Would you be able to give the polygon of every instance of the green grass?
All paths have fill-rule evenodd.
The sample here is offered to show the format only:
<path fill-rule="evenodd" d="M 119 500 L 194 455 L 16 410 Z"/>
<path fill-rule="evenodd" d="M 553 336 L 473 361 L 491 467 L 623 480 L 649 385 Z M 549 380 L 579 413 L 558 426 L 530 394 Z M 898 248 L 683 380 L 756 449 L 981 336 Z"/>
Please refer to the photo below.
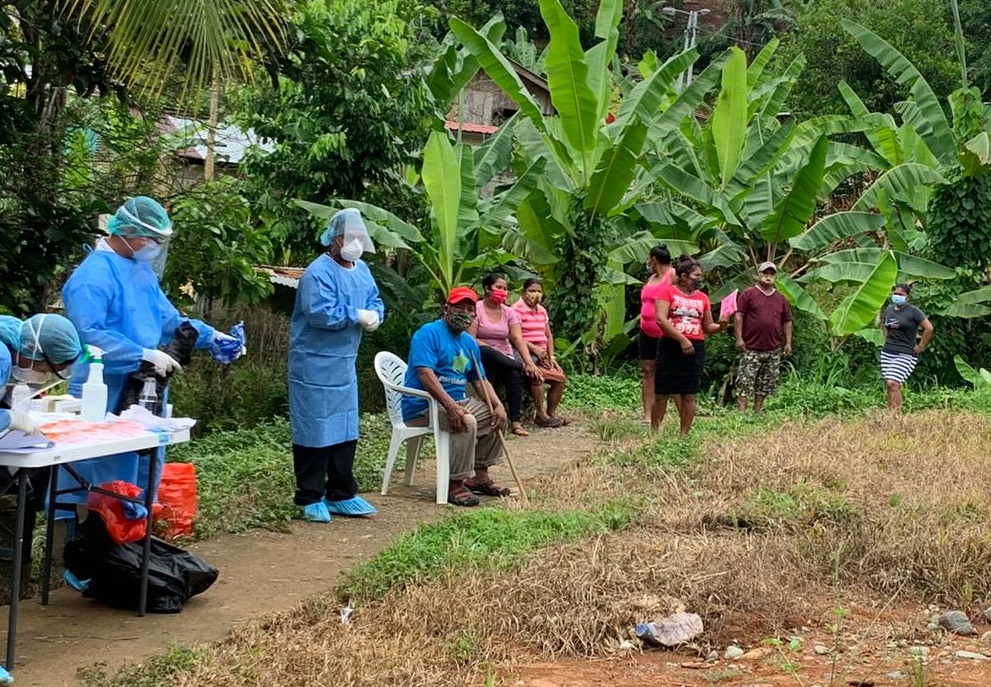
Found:
<path fill-rule="evenodd" d="M 523 555 L 540 547 L 559 541 L 574 539 L 587 534 L 620 530 L 630 522 L 631 514 L 625 506 L 614 504 L 597 512 L 567 512 L 505 511 L 493 508 L 484 508 L 452 516 L 438 523 L 423 525 L 414 532 L 402 535 L 390 547 L 348 573 L 338 588 L 340 594 L 349 599 L 379 599 L 393 588 L 422 583 L 434 578 L 446 567 L 480 566 L 489 569 L 505 569 L 517 563 Z"/>
<path fill-rule="evenodd" d="M 211 537 L 223 532 L 237 532 L 252 528 L 281 528 L 298 512 L 292 501 L 294 486 L 290 427 L 286 420 L 282 419 L 245 429 L 210 433 L 189 443 L 168 449 L 169 462 L 191 462 L 197 467 L 198 512 L 194 534 L 196 538 Z M 392 429 L 386 415 L 363 415 L 354 472 L 361 491 L 370 491 L 379 488 Z"/>

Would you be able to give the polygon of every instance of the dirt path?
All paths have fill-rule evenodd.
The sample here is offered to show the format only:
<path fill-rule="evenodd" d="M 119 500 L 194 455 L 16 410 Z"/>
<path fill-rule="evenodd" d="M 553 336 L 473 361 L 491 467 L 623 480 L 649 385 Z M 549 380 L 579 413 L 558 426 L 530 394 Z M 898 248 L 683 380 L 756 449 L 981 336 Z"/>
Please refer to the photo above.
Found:
<path fill-rule="evenodd" d="M 414 487 L 406 487 L 399 472 L 388 496 L 365 495 L 381 512 L 372 519 L 335 518 L 329 526 L 294 521 L 288 534 L 258 531 L 200 542 L 188 548 L 215 565 L 221 572 L 218 582 L 208 592 L 191 600 L 179 615 L 149 615 L 141 619 L 131 612 L 110 609 L 86 599 L 69 588 L 54 591 L 50 606 L 43 607 L 37 599 L 22 601 L 15 674 L 17 686 L 59 687 L 77 684 L 76 670 L 102 662 L 109 670 L 156 655 L 175 643 L 190 644 L 221 639 L 233 625 L 273 612 L 287 609 L 307 597 L 330 589 L 343 571 L 375 555 L 399 534 L 440 518 L 446 509 L 433 503 L 434 464 L 430 460 L 417 473 Z M 574 425 L 558 430 L 537 430 L 528 438 L 511 438 L 509 447 L 522 479 L 559 470 L 595 448 L 594 436 Z M 508 468 L 501 466 L 493 470 L 493 477 L 507 485 L 512 484 Z"/>

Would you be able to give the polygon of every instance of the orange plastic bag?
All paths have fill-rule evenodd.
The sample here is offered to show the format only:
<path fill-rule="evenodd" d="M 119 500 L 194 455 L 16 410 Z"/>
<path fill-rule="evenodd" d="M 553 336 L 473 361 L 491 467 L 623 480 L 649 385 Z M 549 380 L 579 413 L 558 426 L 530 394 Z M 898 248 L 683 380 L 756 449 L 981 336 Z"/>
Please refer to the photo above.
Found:
<path fill-rule="evenodd" d="M 197 510 L 197 494 L 195 465 L 188 463 L 165 463 L 158 492 L 158 500 L 163 505 L 161 517 L 166 523 L 164 537 L 173 539 L 191 533 Z"/>
<path fill-rule="evenodd" d="M 105 523 L 107 532 L 117 544 L 123 544 L 143 539 L 147 530 L 147 518 L 129 519 L 124 514 L 124 502 L 117 498 L 96 492 L 91 490 L 87 497 L 87 508 L 91 511 L 97 513 Z M 101 489 L 128 497 L 135 498 L 143 493 L 142 489 L 128 482 L 118 480 L 98 485 Z"/>

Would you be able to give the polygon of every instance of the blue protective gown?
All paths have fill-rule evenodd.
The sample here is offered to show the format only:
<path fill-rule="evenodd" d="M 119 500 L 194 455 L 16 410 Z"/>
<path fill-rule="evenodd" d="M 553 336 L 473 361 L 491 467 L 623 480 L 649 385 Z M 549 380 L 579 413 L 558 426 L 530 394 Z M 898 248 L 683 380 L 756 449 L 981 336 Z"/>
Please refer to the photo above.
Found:
<path fill-rule="evenodd" d="M 112 251 L 99 249 L 90 253 L 70 276 L 62 291 L 66 314 L 75 326 L 84 345 L 93 345 L 103 350 L 104 380 L 108 388 L 108 412 L 117 412 L 128 376 L 139 369 L 143 349 L 153 349 L 170 342 L 176 328 L 186 320 L 167 299 L 150 264 L 123 257 Z M 125 453 L 73 464 L 73 468 L 95 486 L 113 480 L 123 480 L 144 488 L 148 483 L 143 461 L 140 472 L 137 453 Z M 78 399 L 89 373 L 89 362 L 73 365 L 69 392 Z M 215 329 L 198 320 L 188 320 L 199 332 L 196 348 L 208 348 Z M 84 503 L 86 493 L 66 494 L 61 500 Z M 75 484 L 69 476 L 61 472 L 58 479 L 61 486 Z"/>
<path fill-rule="evenodd" d="M 291 324 L 289 362 L 289 402 L 293 444 L 315 448 L 331 446 L 358 438 L 358 390 L 355 363 L 363 331 L 357 320 L 357 309 L 373 310 L 384 320 L 384 306 L 368 266 L 359 259 L 351 269 L 342 266 L 325 253 L 310 264 L 300 279 Z"/>
<path fill-rule="evenodd" d="M 9 379 L 12 368 L 12 357 L 6 345 L 0 344 L 0 396 L 2 396 L 2 392 Z M 6 431 L 10 424 L 11 419 L 10 412 L 4 409 L 0 409 L 0 432 Z"/>

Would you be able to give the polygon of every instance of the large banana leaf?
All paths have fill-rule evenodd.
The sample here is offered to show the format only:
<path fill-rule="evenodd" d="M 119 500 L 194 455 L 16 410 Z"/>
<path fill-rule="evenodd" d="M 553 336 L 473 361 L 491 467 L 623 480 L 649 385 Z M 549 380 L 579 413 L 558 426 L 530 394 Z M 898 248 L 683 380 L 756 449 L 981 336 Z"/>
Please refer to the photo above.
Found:
<path fill-rule="evenodd" d="M 697 53 L 693 50 L 674 57 L 635 87 L 624 101 L 616 125 L 622 127 L 619 140 L 604 152 L 589 182 L 589 189 L 584 206 L 604 215 L 614 208 L 625 195 L 637 171 L 637 163 L 647 136 L 647 126 L 656 114 L 666 92 L 675 78 L 697 58 Z"/>
<path fill-rule="evenodd" d="M 729 50 L 730 55 L 722 71 L 722 87 L 717 97 L 717 102 L 710 121 L 710 128 L 719 166 L 719 180 L 721 189 L 725 189 L 735 171 L 744 142 L 748 120 L 748 100 L 746 55 L 739 48 L 734 47 Z"/>
<path fill-rule="evenodd" d="M 775 243 L 795 237 L 802 232 L 815 209 L 825 169 L 825 162 L 830 141 L 825 137 L 821 137 L 813 148 L 807 164 L 799 170 L 788 193 L 777 203 L 774 213 L 760 227 L 761 236 L 769 243 Z"/>
<path fill-rule="evenodd" d="M 883 190 L 889 198 L 900 198 L 910 202 L 916 197 L 916 193 L 920 187 L 928 187 L 946 183 L 945 178 L 934 168 L 916 163 L 906 163 L 885 171 L 858 200 L 853 206 L 852 210 L 868 210 L 878 206 L 878 195 Z M 925 212 L 925 207 L 913 207 L 916 211 Z"/>
<path fill-rule="evenodd" d="M 964 380 L 970 383 L 976 388 L 985 387 L 991 384 L 988 371 L 982 368 L 978 371 L 964 361 L 960 355 L 954 355 L 954 363 L 958 372 Z"/>
<path fill-rule="evenodd" d="M 472 54 L 459 50 L 453 34 L 448 34 L 440 45 L 443 50 L 440 58 L 436 60 L 425 77 L 425 83 L 437 102 L 447 108 L 479 70 L 479 62 Z M 498 13 L 479 29 L 479 33 L 495 44 L 501 42 L 506 26 L 502 13 Z"/>
<path fill-rule="evenodd" d="M 671 165 L 664 165 L 657 171 L 659 180 L 666 185 L 673 191 L 698 202 L 705 206 L 720 210 L 725 223 L 739 225 L 739 221 L 728 205 L 725 199 L 702 181 L 688 173 Z"/>
<path fill-rule="evenodd" d="M 956 272 L 952 269 L 938 263 L 901 251 L 890 251 L 877 247 L 865 247 L 838 251 L 826 254 L 819 259 L 827 265 L 845 265 L 851 263 L 863 263 L 876 265 L 883 255 L 890 252 L 897 259 L 899 275 L 920 279 L 950 279 L 956 277 Z"/>
<path fill-rule="evenodd" d="M 678 96 L 656 119 L 650 130 L 649 139 L 661 141 L 671 130 L 679 127 L 688 118 L 693 117 L 707 94 L 719 81 L 724 64 L 729 58 L 729 52 L 727 51 L 712 61 Z"/>
<path fill-rule="evenodd" d="M 956 146 L 952 129 L 936 96 L 927 82 L 915 66 L 894 47 L 875 33 L 858 24 L 847 19 L 841 19 L 842 27 L 855 38 L 864 50 L 874 57 L 897 81 L 901 85 L 909 87 L 915 107 L 907 110 L 903 113 L 907 120 L 926 141 L 930 149 L 942 162 L 952 162 L 956 156 Z"/>
<path fill-rule="evenodd" d="M 698 248 L 692 241 L 670 238 L 660 238 L 649 232 L 639 232 L 623 240 L 621 244 L 612 249 L 608 254 L 609 260 L 621 266 L 629 264 L 639 264 L 645 261 L 651 249 L 660 244 L 666 245 L 673 257 L 682 254 L 692 255 L 698 252 Z"/>
<path fill-rule="evenodd" d="M 940 313 L 945 316 L 970 319 L 991 315 L 991 307 L 979 304 L 969 303 L 953 303 Z"/>
<path fill-rule="evenodd" d="M 598 102 L 596 121 L 604 119 L 609 105 L 613 79 L 610 67 L 616 54 L 616 48 L 619 36 L 618 25 L 622 17 L 623 5 L 622 0 L 602 0 L 597 11 L 595 34 L 601 41 L 586 52 L 586 61 L 588 65 L 588 83 Z"/>
<path fill-rule="evenodd" d="M 806 292 L 802 286 L 785 273 L 779 273 L 776 280 L 776 286 L 781 293 L 788 299 L 793 307 L 808 313 L 820 320 L 828 319 L 816 301 Z"/>
<path fill-rule="evenodd" d="M 791 92 L 806 64 L 806 57 L 800 53 L 789 65 L 782 74 L 782 81 L 767 99 L 760 112 L 760 118 L 776 117 L 781 113 L 781 109 Z"/>
<path fill-rule="evenodd" d="M 423 152 L 422 178 L 427 194 L 431 201 L 432 214 L 438 230 L 439 240 L 436 249 L 445 287 L 449 286 L 453 280 L 455 269 L 454 263 L 459 237 L 459 215 L 461 211 L 462 173 L 458 151 L 450 144 L 447 134 L 435 131 L 430 134 Z"/>
<path fill-rule="evenodd" d="M 853 293 L 843 300 L 839 306 L 830 316 L 831 329 L 834 335 L 839 336 L 851 335 L 864 328 L 874 320 L 889 294 L 896 280 L 898 271 L 896 258 L 890 253 L 886 253 L 875 267 L 871 274 Z"/>
<path fill-rule="evenodd" d="M 529 118 L 538 129 L 544 130 L 544 119 L 539 105 L 525 87 L 509 60 L 503 55 L 492 41 L 471 26 L 456 17 L 451 17 L 450 22 L 450 29 L 465 46 L 478 60 L 480 65 L 488 75 L 500 88 L 507 95 L 520 106 L 520 110 Z"/>
<path fill-rule="evenodd" d="M 863 283 L 871 277 L 878 262 L 867 262 L 852 260 L 847 260 L 840 263 L 827 263 L 810 270 L 800 277 L 799 282 L 811 282 L 817 280 L 821 280 L 833 283 Z"/>
<path fill-rule="evenodd" d="M 966 141 L 960 153 L 960 157 L 965 173 L 970 176 L 976 176 L 991 167 L 991 136 L 985 131 Z"/>
<path fill-rule="evenodd" d="M 883 228 L 885 221 L 883 217 L 875 213 L 863 212 L 839 212 L 822 218 L 814 225 L 803 233 L 788 240 L 791 246 L 799 250 L 812 251 L 824 248 L 835 241 L 846 240 L 869 231 L 878 231 Z"/>
<path fill-rule="evenodd" d="M 625 127 L 621 139 L 607 150 L 600 160 L 589 181 L 589 189 L 585 201 L 586 208 L 592 209 L 596 214 L 605 215 L 622 200 L 636 173 L 638 161 L 647 133 L 647 126 L 638 120 Z"/>
<path fill-rule="evenodd" d="M 726 188 L 726 192 L 729 197 L 734 198 L 751 190 L 754 179 L 767 172 L 789 147 L 794 133 L 794 121 L 790 120 L 764 139 L 763 144 L 751 154 L 746 156 L 738 168 L 731 182 Z M 755 129 L 760 124 L 754 124 Z"/>
<path fill-rule="evenodd" d="M 519 204 L 530 195 L 537 185 L 539 180 L 542 176 L 546 161 L 541 158 L 532 163 L 523 174 L 519 176 L 511 188 L 499 194 L 491 205 L 485 209 L 479 221 L 482 226 L 487 228 L 501 225 L 509 216 L 515 212 Z"/>
<path fill-rule="evenodd" d="M 780 43 L 780 39 L 775 36 L 764 46 L 753 60 L 747 70 L 747 85 L 748 91 L 755 88 L 760 80 L 762 74 Z"/>
<path fill-rule="evenodd" d="M 460 159 L 461 193 L 460 192 L 458 219 L 459 235 L 467 228 L 475 225 L 478 219 L 478 194 L 474 186 L 475 176 L 473 160 L 474 156 L 472 147 L 459 142 L 455 147 L 455 153 Z"/>
<path fill-rule="evenodd" d="M 576 188 L 575 177 L 578 175 L 571 158 L 556 145 L 553 137 L 538 130 L 530 120 L 521 120 L 515 127 L 516 139 L 524 153 L 524 157 L 530 161 L 540 158 L 547 160 L 545 171 L 549 184 L 556 188 L 568 193 L 574 192 Z"/>
<path fill-rule="evenodd" d="M 595 148 L 596 134 L 599 124 L 598 113 L 599 109 L 596 95 L 589 86 L 587 65 L 580 41 L 577 25 L 564 9 L 559 0 L 540 0 L 540 10 L 550 35 L 545 65 L 551 98 L 561 120 L 568 142 L 584 158 L 583 170 L 587 178 L 591 171 L 588 167 L 588 154 Z"/>
<path fill-rule="evenodd" d="M 512 148 L 517 114 L 515 112 L 512 117 L 506 121 L 499 127 L 498 131 L 475 150 L 474 164 L 475 172 L 474 187 L 483 188 L 497 174 L 506 168 L 511 160 Z"/>

